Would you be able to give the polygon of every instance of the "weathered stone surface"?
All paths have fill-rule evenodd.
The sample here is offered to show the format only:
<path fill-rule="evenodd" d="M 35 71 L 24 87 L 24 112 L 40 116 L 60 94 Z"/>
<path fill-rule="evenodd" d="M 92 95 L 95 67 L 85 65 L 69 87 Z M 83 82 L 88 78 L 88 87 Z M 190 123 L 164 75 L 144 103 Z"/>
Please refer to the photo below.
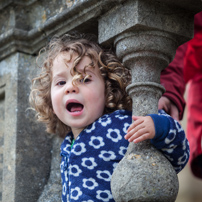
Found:
<path fill-rule="evenodd" d="M 107 11 L 118 4 L 119 4 L 125 0 L 105 0 L 101 1 L 95 0 L 67 0 L 51 1 L 51 3 L 47 3 L 47 1 L 32 0 L 26 1 L 27 0 L 17 1 L 9 1 L 1 0 L 0 3 L 0 59 L 1 59 L 14 52 L 19 51 L 31 54 L 37 54 L 40 48 L 42 48 L 52 36 L 56 34 L 59 35 L 75 30 L 83 32 L 92 33 L 97 34 L 98 18 Z"/>
<path fill-rule="evenodd" d="M 4 141 L 4 131 L 5 125 L 4 127 L 5 115 L 5 83 L 6 83 L 5 79 L 1 76 L 0 77 L 0 201 L 2 201 L 2 189 L 3 173 L 3 157 Z"/>
<path fill-rule="evenodd" d="M 53 143 L 52 154 L 51 167 L 50 176 L 48 182 L 44 188 L 44 190 L 39 199 L 38 202 L 56 202 L 61 201 L 62 188 L 61 183 L 60 165 L 61 159 L 59 155 L 60 153 L 60 146 L 63 140 L 62 139 L 58 137 L 54 137 L 53 139 Z"/>
<path fill-rule="evenodd" d="M 133 114 L 139 116 L 158 112 L 157 104 L 159 99 L 164 91 L 163 87 L 160 84 L 160 71 L 167 66 L 172 57 L 176 45 L 174 41 L 173 35 L 167 34 L 163 32 L 150 30 L 146 31 L 139 30 L 137 31 L 134 30 L 121 35 L 115 39 L 115 43 L 117 54 L 122 59 L 124 64 L 132 70 L 132 83 L 126 88 L 133 101 Z M 111 187 L 114 199 L 118 202 L 126 202 L 130 201 L 143 202 L 156 202 L 160 201 L 169 202 L 174 202 L 177 196 L 179 183 L 177 176 L 173 168 L 164 156 L 153 148 L 149 141 L 145 141 L 137 144 L 130 143 L 126 154 L 116 168 L 112 176 Z M 120 186 L 121 181 L 124 186 Z"/>
<path fill-rule="evenodd" d="M 177 176 L 171 165 L 166 158 L 162 158 L 162 155 L 155 149 L 151 145 L 149 141 L 135 145 L 130 143 L 127 153 L 123 159 L 118 165 L 115 172 L 113 173 L 111 183 L 111 187 L 114 198 L 116 202 L 168 202 L 175 201 L 179 184 L 177 178 Z"/>
<path fill-rule="evenodd" d="M 99 20 L 99 43 L 105 43 L 112 40 L 118 35 L 122 33 L 130 31 L 132 28 L 138 30 L 160 30 L 172 33 L 172 34 L 176 34 L 176 39 L 179 40 L 177 43 L 183 43 L 188 40 L 189 40 L 193 33 L 193 13 L 188 11 L 181 7 L 177 7 L 170 4 L 166 4 L 166 2 L 161 3 L 158 1 L 152 0 L 154 1 L 142 0 L 137 0 L 133 1 L 127 1 L 122 5 L 118 6 L 114 9 L 110 10 L 107 14 L 103 15 Z"/>
<path fill-rule="evenodd" d="M 0 73 L 1 77 L 6 77 L 5 82 L 5 95 L 4 100 L 5 104 L 4 117 L 4 130 L 2 131 L 4 135 L 3 156 L 3 179 L 2 184 L 3 188 L 2 201 L 10 201 L 8 202 L 17 201 L 36 201 L 41 193 L 49 175 L 51 151 L 51 138 L 46 135 L 44 131 L 44 127 L 42 127 L 38 124 L 36 124 L 34 116 L 31 110 L 27 110 L 29 106 L 28 99 L 30 88 L 30 74 L 34 74 L 34 64 L 35 58 L 24 54 L 16 53 L 16 54 L 0 63 Z"/>

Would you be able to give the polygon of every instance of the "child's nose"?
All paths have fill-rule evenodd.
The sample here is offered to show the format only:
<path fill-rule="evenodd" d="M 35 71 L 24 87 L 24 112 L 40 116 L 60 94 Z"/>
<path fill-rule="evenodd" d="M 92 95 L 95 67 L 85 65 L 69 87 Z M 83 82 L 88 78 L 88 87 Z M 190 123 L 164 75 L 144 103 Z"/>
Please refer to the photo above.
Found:
<path fill-rule="evenodd" d="M 65 91 L 66 94 L 73 93 L 78 93 L 79 89 L 78 89 L 77 85 L 73 85 L 72 81 L 71 83 L 68 83 L 66 89 L 65 88 L 66 93 Z"/>

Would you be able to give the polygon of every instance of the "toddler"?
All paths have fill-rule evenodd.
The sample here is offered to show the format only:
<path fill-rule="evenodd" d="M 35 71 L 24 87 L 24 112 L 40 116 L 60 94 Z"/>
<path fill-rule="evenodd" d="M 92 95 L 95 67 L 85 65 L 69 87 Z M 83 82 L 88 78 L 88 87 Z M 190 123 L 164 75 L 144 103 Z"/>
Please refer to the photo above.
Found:
<path fill-rule="evenodd" d="M 113 202 L 114 200 L 111 193 L 110 186 L 111 177 L 114 169 L 126 152 L 129 142 L 137 143 L 149 139 L 151 140 L 151 144 L 163 153 L 173 166 L 177 173 L 186 165 L 189 157 L 189 146 L 183 130 L 178 122 L 173 119 L 161 109 L 158 114 L 153 114 L 143 117 L 138 117 L 132 116 L 131 107 L 131 99 L 127 94 L 125 90 L 126 86 L 130 83 L 131 79 L 130 71 L 121 64 L 114 54 L 101 48 L 97 43 L 92 40 L 65 35 L 62 37 L 54 37 L 46 47 L 45 58 L 42 68 L 41 74 L 33 80 L 32 90 L 30 96 L 30 102 L 32 106 L 36 111 L 38 120 L 46 124 L 47 132 L 52 133 L 56 133 L 65 138 L 61 146 L 61 154 L 62 198 L 63 202 L 72 202 L 76 201 L 89 202 Z"/>

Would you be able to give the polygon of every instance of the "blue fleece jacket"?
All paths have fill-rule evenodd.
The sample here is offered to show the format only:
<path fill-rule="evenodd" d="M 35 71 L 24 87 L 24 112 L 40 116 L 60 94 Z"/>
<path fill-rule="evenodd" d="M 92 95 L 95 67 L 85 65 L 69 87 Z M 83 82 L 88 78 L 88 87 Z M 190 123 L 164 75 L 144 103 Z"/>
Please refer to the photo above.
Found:
<path fill-rule="evenodd" d="M 62 155 L 61 168 L 62 184 L 63 188 L 62 193 L 62 202 L 68 202 L 80 201 L 85 202 L 114 202 L 114 200 L 111 193 L 110 184 L 111 177 L 114 169 L 118 163 L 123 157 L 126 152 L 129 143 L 124 137 L 128 128 L 132 122 L 132 114 L 130 111 L 118 110 L 110 114 L 107 114 L 103 116 L 90 125 L 79 134 L 72 147 L 71 146 L 73 139 L 73 134 L 69 133 L 66 137 L 61 146 L 61 157 Z M 189 158 L 189 145 L 182 128 L 180 124 L 162 110 L 159 110 L 159 114 L 150 114 L 154 122 L 156 135 L 151 141 L 152 144 L 165 155 L 173 166 L 177 173 L 185 166 Z"/>

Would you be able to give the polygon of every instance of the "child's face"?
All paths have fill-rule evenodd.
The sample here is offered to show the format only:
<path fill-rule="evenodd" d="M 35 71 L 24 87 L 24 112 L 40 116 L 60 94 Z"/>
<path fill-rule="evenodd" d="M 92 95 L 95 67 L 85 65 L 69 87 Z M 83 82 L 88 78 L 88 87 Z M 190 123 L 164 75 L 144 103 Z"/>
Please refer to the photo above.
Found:
<path fill-rule="evenodd" d="M 97 66 L 94 68 L 87 68 L 85 73 L 91 76 L 84 82 L 78 82 L 78 85 L 72 85 L 72 79 L 71 70 L 75 56 L 74 55 L 70 62 L 65 62 L 65 59 L 69 60 L 70 56 L 68 52 L 65 52 L 58 55 L 53 62 L 52 73 L 51 96 L 52 104 L 54 112 L 57 116 L 62 122 L 70 127 L 74 135 L 75 139 L 83 129 L 87 126 L 92 123 L 97 119 L 102 116 L 105 106 L 105 86 L 104 81 Z M 90 57 L 85 56 L 77 66 L 77 70 L 83 71 L 85 66 L 91 63 Z"/>

